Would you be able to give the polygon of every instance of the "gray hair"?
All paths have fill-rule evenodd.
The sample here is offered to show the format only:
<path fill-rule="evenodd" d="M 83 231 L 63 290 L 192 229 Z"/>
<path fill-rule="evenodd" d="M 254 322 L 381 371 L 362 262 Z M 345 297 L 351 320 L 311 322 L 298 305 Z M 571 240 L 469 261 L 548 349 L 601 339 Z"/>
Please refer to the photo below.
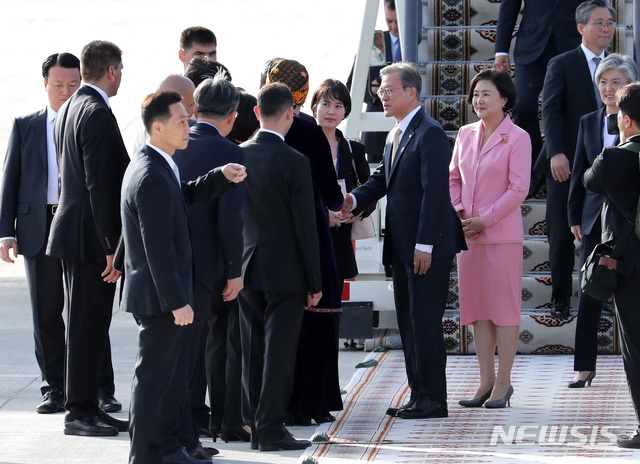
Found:
<path fill-rule="evenodd" d="M 615 53 L 613 53 L 608 55 L 601 61 L 596 70 L 595 75 L 595 82 L 598 83 L 602 74 L 606 71 L 612 69 L 617 69 L 624 74 L 628 81 L 627 83 L 635 82 L 637 79 L 638 72 L 636 64 L 632 57 L 628 55 L 622 55 Z"/>
<path fill-rule="evenodd" d="M 215 119 L 223 118 L 228 116 L 237 109 L 239 101 L 239 94 L 235 86 L 231 83 L 219 72 L 215 77 L 205 79 L 196 89 L 194 93 L 194 100 L 196 109 L 198 116 L 209 117 Z"/>
<path fill-rule="evenodd" d="M 615 21 L 617 14 L 615 9 L 611 6 L 607 0 L 587 0 L 582 3 L 577 7 L 575 15 L 576 24 L 587 24 L 590 18 L 592 10 L 596 8 L 606 8 L 611 14 L 613 21 Z"/>
<path fill-rule="evenodd" d="M 413 87 L 417 89 L 416 98 L 419 99 L 420 97 L 422 85 L 422 78 L 416 64 L 411 62 L 397 62 L 392 64 L 388 65 L 381 69 L 380 74 L 382 76 L 386 76 L 390 74 L 399 73 L 401 82 L 404 88 Z"/>

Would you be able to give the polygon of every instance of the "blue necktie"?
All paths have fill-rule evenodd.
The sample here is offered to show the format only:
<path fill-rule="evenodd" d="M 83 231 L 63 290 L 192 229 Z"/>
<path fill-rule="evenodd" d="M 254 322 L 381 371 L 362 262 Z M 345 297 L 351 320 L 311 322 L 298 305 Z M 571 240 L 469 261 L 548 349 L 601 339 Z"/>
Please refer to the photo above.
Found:
<path fill-rule="evenodd" d="M 396 45 L 396 46 L 391 48 L 394 48 L 393 53 L 393 62 L 398 62 L 402 61 L 399 38 Z"/>

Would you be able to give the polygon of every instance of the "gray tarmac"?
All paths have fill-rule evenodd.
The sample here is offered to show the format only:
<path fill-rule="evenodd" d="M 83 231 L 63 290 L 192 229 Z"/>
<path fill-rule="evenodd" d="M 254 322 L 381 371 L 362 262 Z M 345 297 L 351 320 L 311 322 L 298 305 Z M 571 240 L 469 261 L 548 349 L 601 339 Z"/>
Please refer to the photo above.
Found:
<path fill-rule="evenodd" d="M 107 464 L 127 462 L 129 447 L 129 435 L 121 432 L 118 437 L 85 437 L 67 436 L 63 434 L 63 413 L 47 415 L 36 414 L 35 408 L 41 400 L 39 370 L 35 359 L 31 315 L 26 281 L 22 259 L 18 259 L 14 265 L 0 262 L 0 464 L 65 464 L 84 463 Z M 130 314 L 124 313 L 114 306 L 113 320 L 110 331 L 116 387 L 116 398 L 123 403 L 125 412 L 115 413 L 115 417 L 126 419 L 130 399 L 130 392 L 136 353 L 137 327 Z M 211 438 L 203 438 L 204 446 L 215 446 L 221 453 L 213 459 L 215 463 L 296 463 L 303 452 L 297 451 L 266 452 L 250 451 L 248 443 L 213 443 Z M 355 365 L 365 357 L 363 351 L 351 350 L 340 350 L 340 386 L 345 387 L 355 371 Z M 298 438 L 310 438 L 316 429 L 312 427 L 290 427 L 291 432 Z"/>

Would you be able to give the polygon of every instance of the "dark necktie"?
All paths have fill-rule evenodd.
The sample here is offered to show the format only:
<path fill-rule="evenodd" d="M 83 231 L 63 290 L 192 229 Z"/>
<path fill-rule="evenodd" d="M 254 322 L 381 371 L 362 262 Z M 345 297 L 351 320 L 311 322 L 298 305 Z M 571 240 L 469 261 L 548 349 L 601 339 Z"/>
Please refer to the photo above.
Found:
<path fill-rule="evenodd" d="M 393 55 L 393 62 L 398 62 L 402 61 L 399 38 L 397 42 L 397 46 L 394 48 Z"/>
<path fill-rule="evenodd" d="M 602 102 L 597 82 L 595 82 L 595 71 L 594 74 L 594 79 L 593 83 L 595 92 L 596 100 L 598 108 L 602 107 Z M 597 68 L 601 60 L 601 58 L 597 57 L 592 58 L 592 60 L 595 64 L 596 70 L 597 72 Z"/>

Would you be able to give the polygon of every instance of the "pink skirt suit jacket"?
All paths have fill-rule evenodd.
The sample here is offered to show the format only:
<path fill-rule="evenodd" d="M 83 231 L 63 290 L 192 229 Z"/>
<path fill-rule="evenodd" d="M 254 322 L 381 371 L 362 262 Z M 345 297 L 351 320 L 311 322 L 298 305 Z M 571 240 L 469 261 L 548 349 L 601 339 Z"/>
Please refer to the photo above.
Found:
<path fill-rule="evenodd" d="M 489 320 L 500 326 L 519 326 L 522 288 L 523 228 L 520 206 L 528 194 L 531 166 L 531 144 L 529 135 L 506 116 L 484 146 L 480 147 L 483 135 L 482 121 L 461 127 L 456 141 L 450 166 L 450 192 L 453 206 L 463 219 L 480 216 L 486 228 L 474 239 L 467 239 L 468 250 L 458 254 L 458 268 L 461 324 L 470 324 L 479 320 Z"/>

